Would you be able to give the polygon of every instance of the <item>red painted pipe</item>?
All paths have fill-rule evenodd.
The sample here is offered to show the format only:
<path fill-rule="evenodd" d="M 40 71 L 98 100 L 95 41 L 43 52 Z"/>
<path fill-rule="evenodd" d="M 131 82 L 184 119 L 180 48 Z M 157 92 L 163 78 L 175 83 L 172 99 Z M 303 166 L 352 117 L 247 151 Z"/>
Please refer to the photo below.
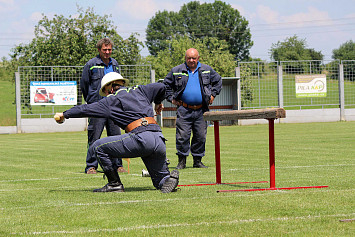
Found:
<path fill-rule="evenodd" d="M 219 121 L 213 121 L 214 123 L 214 128 L 215 152 L 215 156 L 216 174 L 216 182 L 217 184 L 221 184 L 221 173 L 220 156 L 220 145 L 219 128 Z"/>
<path fill-rule="evenodd" d="M 274 119 L 268 119 L 269 121 L 269 156 L 270 174 L 270 188 L 275 188 L 275 152 L 274 133 Z"/>

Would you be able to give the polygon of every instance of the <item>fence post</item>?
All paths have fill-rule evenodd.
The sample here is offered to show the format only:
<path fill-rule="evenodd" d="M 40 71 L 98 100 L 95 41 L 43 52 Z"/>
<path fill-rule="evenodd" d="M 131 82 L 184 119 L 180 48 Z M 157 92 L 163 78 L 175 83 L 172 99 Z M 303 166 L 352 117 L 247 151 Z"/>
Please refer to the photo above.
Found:
<path fill-rule="evenodd" d="M 151 84 L 152 83 L 156 82 L 155 81 L 155 70 L 151 70 L 150 73 Z"/>
<path fill-rule="evenodd" d="M 16 105 L 16 127 L 17 133 L 21 133 L 21 91 L 20 78 L 20 74 L 19 72 L 15 72 L 15 87 Z"/>
<path fill-rule="evenodd" d="M 345 103 L 344 86 L 344 70 L 342 62 L 339 65 L 339 94 L 340 112 L 340 121 L 345 121 Z"/>
<path fill-rule="evenodd" d="M 278 104 L 280 108 L 283 108 L 284 107 L 283 92 L 283 72 L 282 65 L 280 65 L 277 67 L 277 71 L 278 87 Z"/>
<path fill-rule="evenodd" d="M 235 68 L 235 75 L 237 79 L 237 110 L 241 110 L 241 92 L 240 77 L 240 68 L 239 66 Z"/>
<path fill-rule="evenodd" d="M 157 119 L 161 127 L 163 127 L 163 111 L 161 111 L 161 115 L 156 115 L 157 117 Z M 150 75 L 151 83 L 155 83 L 155 70 L 150 70 Z M 153 104 L 153 111 L 154 109 L 154 102 Z"/>

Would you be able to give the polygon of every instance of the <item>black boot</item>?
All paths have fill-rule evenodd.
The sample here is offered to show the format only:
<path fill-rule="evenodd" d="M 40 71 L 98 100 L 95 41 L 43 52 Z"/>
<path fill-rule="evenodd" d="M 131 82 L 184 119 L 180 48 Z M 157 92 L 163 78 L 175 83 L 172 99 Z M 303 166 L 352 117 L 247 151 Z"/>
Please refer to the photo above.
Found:
<path fill-rule="evenodd" d="M 201 161 L 202 157 L 193 157 L 194 162 L 193 164 L 193 168 L 208 168 L 208 167 L 204 165 Z"/>
<path fill-rule="evenodd" d="M 179 161 L 178 165 L 177 165 L 176 169 L 182 169 L 186 168 L 186 156 L 179 155 L 178 157 Z"/>
<path fill-rule="evenodd" d="M 104 172 L 108 180 L 108 183 L 103 187 L 102 188 L 93 190 L 93 192 L 124 192 L 124 188 L 122 183 L 121 182 L 120 178 L 116 169 L 113 170 L 105 171 Z"/>
<path fill-rule="evenodd" d="M 170 174 L 170 176 L 164 183 L 161 188 L 161 192 L 164 193 L 169 193 L 175 191 L 177 186 L 178 186 L 179 180 L 179 171 L 177 170 L 173 170 Z"/>

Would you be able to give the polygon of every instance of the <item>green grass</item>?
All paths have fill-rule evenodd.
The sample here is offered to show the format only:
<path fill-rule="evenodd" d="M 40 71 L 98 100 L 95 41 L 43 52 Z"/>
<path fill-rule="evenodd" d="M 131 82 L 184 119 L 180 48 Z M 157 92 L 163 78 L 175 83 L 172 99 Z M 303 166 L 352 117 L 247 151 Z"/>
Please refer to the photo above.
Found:
<path fill-rule="evenodd" d="M 15 126 L 16 124 L 16 107 L 14 101 L 15 103 L 15 85 L 13 82 L 0 80 L 0 126 Z"/>
<path fill-rule="evenodd" d="M 302 189 L 274 191 L 217 193 L 217 190 L 223 190 L 270 187 L 268 183 L 240 184 L 182 187 L 175 193 L 163 194 L 154 189 L 149 178 L 139 175 L 144 166 L 140 159 L 131 159 L 131 173 L 120 175 L 125 187 L 126 193 L 93 193 L 92 189 L 104 186 L 108 180 L 102 180 L 102 175 L 87 175 L 83 173 L 85 164 L 86 132 L 35 134 L 16 134 L 0 135 L 0 204 L 0 236 L 35 234 L 42 236 L 284 236 L 353 236 L 355 229 L 354 222 L 340 222 L 341 219 L 355 219 L 355 159 L 355 122 L 340 122 L 336 123 L 275 124 L 276 168 L 276 187 L 287 187 L 325 185 L 330 187 L 319 189 Z M 254 126 L 236 126 L 220 127 L 222 178 L 222 183 L 269 180 L 268 161 L 268 125 L 256 125 Z M 207 183 L 215 183 L 215 173 L 213 127 L 208 130 L 206 156 L 203 160 L 209 169 L 192 169 L 192 158 L 188 157 L 187 168 L 180 171 L 180 184 Z M 167 154 L 173 168 L 177 163 L 175 152 L 175 129 L 165 127 L 163 132 L 167 139 Z"/>

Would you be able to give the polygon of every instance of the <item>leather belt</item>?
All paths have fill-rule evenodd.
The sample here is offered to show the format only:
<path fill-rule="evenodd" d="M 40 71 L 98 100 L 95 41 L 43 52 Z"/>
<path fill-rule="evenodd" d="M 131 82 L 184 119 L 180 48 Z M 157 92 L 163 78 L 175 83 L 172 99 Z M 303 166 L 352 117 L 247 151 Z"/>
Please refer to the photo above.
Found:
<path fill-rule="evenodd" d="M 181 105 L 187 108 L 189 108 L 195 110 L 202 108 L 202 104 L 198 105 L 189 105 L 184 102 L 180 103 L 183 104 Z"/>
<path fill-rule="evenodd" d="M 157 123 L 153 117 L 144 117 L 146 118 L 141 118 L 134 121 L 127 125 L 125 129 L 126 133 L 127 133 L 140 126 L 147 126 L 149 124 L 157 124 Z"/>

